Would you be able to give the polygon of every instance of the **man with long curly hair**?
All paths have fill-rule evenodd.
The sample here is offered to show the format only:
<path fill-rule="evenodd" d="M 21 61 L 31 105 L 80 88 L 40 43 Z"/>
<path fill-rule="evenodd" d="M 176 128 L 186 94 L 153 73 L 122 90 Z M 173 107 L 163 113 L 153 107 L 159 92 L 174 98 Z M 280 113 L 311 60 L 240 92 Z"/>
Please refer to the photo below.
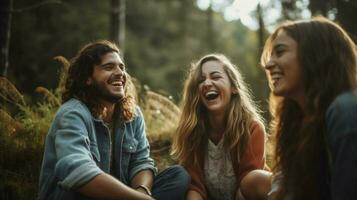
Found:
<path fill-rule="evenodd" d="M 40 177 L 40 184 L 39 199 L 143 199 L 183 199 L 190 180 L 188 173 L 181 167 L 173 165 L 155 177 L 156 169 L 153 161 L 149 156 L 149 144 L 146 137 L 144 119 L 139 107 L 135 103 L 133 91 L 133 86 L 127 73 L 118 48 L 113 43 L 106 41 L 99 41 L 87 45 L 74 57 L 69 68 L 67 80 L 63 97 L 63 104 L 57 112 L 46 139 L 44 155 Z"/>

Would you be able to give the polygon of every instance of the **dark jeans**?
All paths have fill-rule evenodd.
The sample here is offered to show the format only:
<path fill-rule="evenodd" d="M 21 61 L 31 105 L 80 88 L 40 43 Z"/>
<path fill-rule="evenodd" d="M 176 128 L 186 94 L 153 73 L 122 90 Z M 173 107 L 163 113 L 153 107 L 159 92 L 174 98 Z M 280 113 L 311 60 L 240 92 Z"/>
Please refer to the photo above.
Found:
<path fill-rule="evenodd" d="M 186 193 L 190 183 L 191 179 L 189 175 L 184 168 L 178 165 L 174 165 L 166 169 L 160 173 L 156 176 L 155 175 L 152 191 L 152 196 L 157 200 L 181 200 L 185 199 Z"/>

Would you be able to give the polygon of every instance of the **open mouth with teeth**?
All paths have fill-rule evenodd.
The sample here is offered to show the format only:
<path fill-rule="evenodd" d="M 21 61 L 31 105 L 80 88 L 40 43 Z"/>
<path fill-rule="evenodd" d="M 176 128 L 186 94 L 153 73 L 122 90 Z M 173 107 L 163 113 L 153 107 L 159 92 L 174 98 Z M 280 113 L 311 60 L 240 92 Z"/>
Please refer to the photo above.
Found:
<path fill-rule="evenodd" d="M 205 98 L 209 101 L 216 99 L 219 95 L 216 91 L 210 91 L 205 94 Z"/>
<path fill-rule="evenodd" d="M 283 74 L 281 73 L 272 73 L 271 75 L 271 79 L 274 80 L 278 80 L 282 78 Z"/>
<path fill-rule="evenodd" d="M 111 80 L 110 85 L 115 86 L 123 86 L 124 85 L 123 81 L 115 80 L 113 81 L 112 82 Z"/>

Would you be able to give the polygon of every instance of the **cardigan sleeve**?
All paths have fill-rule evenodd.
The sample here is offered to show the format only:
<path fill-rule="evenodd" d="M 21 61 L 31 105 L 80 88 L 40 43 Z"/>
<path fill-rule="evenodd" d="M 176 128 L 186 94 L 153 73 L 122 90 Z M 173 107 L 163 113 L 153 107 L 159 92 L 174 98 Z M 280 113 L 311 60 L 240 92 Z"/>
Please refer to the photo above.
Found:
<path fill-rule="evenodd" d="M 265 165 L 265 131 L 263 125 L 257 122 L 253 122 L 251 126 L 251 132 L 250 139 L 248 143 L 246 151 L 243 156 L 239 166 L 238 179 L 239 183 L 240 183 L 243 177 L 248 173 L 253 170 L 258 169 L 264 169 Z"/>

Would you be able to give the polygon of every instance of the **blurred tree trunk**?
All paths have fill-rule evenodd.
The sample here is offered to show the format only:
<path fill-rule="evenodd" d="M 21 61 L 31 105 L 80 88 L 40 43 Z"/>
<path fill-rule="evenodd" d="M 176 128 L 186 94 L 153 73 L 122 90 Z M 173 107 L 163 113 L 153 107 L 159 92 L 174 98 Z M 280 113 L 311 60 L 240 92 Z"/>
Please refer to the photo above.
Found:
<path fill-rule="evenodd" d="M 210 4 L 207 10 L 207 37 L 206 41 L 208 45 L 209 51 L 215 51 L 216 49 L 214 33 L 214 29 L 213 8 L 212 10 L 213 4 L 213 0 L 210 0 Z"/>
<path fill-rule="evenodd" d="M 125 48 L 124 44 L 125 38 L 125 22 L 126 4 L 125 0 L 111 0 L 111 4 L 110 9 L 111 7 L 110 26 L 110 40 L 114 42 L 119 45 L 121 53 L 121 54 L 124 58 L 124 48 Z"/>
<path fill-rule="evenodd" d="M 259 26 L 257 32 L 258 38 L 258 42 L 257 61 L 259 62 L 258 66 L 261 66 L 260 59 L 265 42 L 266 38 L 266 31 L 264 20 L 264 12 L 262 8 L 260 3 L 258 3 L 256 11 L 256 15 L 258 23 Z M 267 88 L 261 91 L 263 92 L 256 93 L 256 97 L 259 99 L 268 99 L 269 97 L 269 91 L 267 80 L 263 69 L 261 67 L 256 80 L 259 80 L 259 85 L 263 85 Z M 265 112 L 264 111 L 263 116 L 268 121 L 270 121 L 271 117 L 270 113 L 269 112 Z M 268 111 L 269 109 L 269 105 L 268 101 L 263 101 L 264 110 Z"/>
<path fill-rule="evenodd" d="M 337 11 L 336 15 L 336 19 L 340 24 L 350 35 L 356 44 L 357 40 L 357 24 L 354 20 L 357 16 L 357 2 L 352 0 L 310 0 L 309 3 L 309 11 L 310 9 L 312 15 L 314 16 L 319 15 L 327 16 L 329 11 L 333 9 L 336 9 Z"/>
<path fill-rule="evenodd" d="M 328 11 L 329 7 L 329 3 L 331 3 L 331 0 L 310 0 L 309 5 L 309 10 L 310 10 L 312 15 L 320 15 L 327 16 Z"/>
<path fill-rule="evenodd" d="M 342 0 L 336 0 L 337 16 L 337 20 L 346 31 L 347 31 L 357 45 L 357 24 L 355 20 L 353 20 L 357 18 L 357 2 L 352 0 L 348 1 Z"/>
<path fill-rule="evenodd" d="M 13 0 L 1 0 L 0 7 L 0 43 L 1 47 L 0 58 L 0 76 L 5 77 L 7 76 L 7 72 L 9 64 L 9 47 L 10 41 L 11 21 L 12 14 L 11 14 L 13 2 Z"/>
<path fill-rule="evenodd" d="M 257 32 L 258 34 L 258 52 L 259 50 L 258 55 L 260 55 L 261 54 L 263 46 L 264 46 L 265 36 L 265 26 L 263 18 L 263 11 L 259 2 L 257 6 L 257 11 L 256 11 L 258 23 L 259 27 Z"/>
<path fill-rule="evenodd" d="M 185 61 L 188 60 L 191 55 L 189 53 L 189 37 L 188 33 L 189 23 L 189 18 L 191 11 L 191 7 L 192 0 L 182 0 L 181 3 L 181 11 L 179 14 L 179 18 L 181 26 L 181 33 L 183 49 L 183 58 Z"/>
<path fill-rule="evenodd" d="M 286 19 L 291 20 L 296 18 L 296 14 L 297 10 L 296 5 L 296 0 L 281 0 L 282 8 L 282 14 L 285 20 Z"/>

